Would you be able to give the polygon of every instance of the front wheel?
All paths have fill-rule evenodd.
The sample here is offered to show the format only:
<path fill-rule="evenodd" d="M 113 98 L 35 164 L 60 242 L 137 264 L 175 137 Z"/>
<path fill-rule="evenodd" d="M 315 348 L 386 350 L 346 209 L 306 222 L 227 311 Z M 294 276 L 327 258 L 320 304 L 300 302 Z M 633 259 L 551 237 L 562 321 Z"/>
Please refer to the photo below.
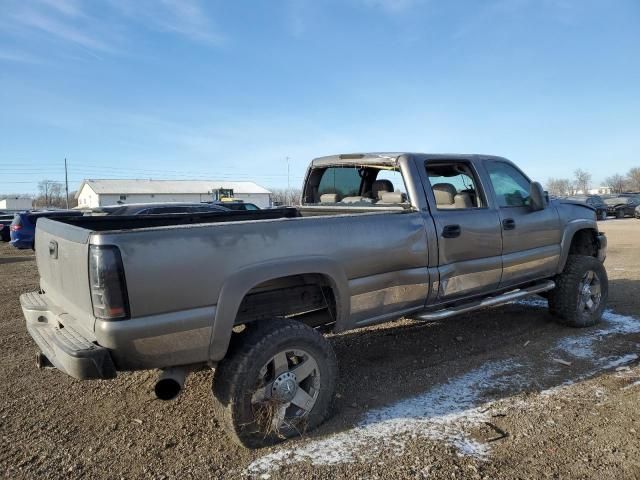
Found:
<path fill-rule="evenodd" d="M 337 361 L 330 343 L 317 331 L 299 322 L 288 320 L 267 320 L 249 324 L 245 330 L 233 339 L 227 356 L 216 368 L 213 381 L 214 404 L 227 432 L 235 442 L 248 448 L 260 448 L 303 433 L 318 426 L 328 415 L 334 393 L 337 374 Z"/>
<path fill-rule="evenodd" d="M 605 308 L 608 295 L 608 279 L 606 271 L 603 265 L 597 258 L 581 255 L 570 255 L 562 273 L 556 277 L 556 288 L 549 292 L 548 299 L 550 312 L 559 319 L 561 323 L 575 327 L 586 327 L 594 325 L 600 321 Z"/>

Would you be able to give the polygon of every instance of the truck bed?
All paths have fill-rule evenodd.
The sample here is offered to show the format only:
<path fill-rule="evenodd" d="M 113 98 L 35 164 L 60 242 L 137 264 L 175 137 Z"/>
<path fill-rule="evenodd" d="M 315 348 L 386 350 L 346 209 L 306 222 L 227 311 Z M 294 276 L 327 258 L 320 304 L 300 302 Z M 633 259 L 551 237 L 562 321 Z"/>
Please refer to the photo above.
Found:
<path fill-rule="evenodd" d="M 306 206 L 300 208 L 286 207 L 253 211 L 219 211 L 203 213 L 119 216 L 69 216 L 55 217 L 56 221 L 88 230 L 98 232 L 132 230 L 157 227 L 246 221 L 269 220 L 304 217 L 370 213 L 393 212 L 409 211 L 400 207 L 354 207 L 320 206 Z"/>
<path fill-rule="evenodd" d="M 57 217 L 56 221 L 94 231 L 130 230 L 143 228 L 208 223 L 219 223 L 226 222 L 259 220 L 300 217 L 298 209 L 291 207 L 253 211 L 219 211 L 203 213 L 183 214 L 138 215 L 124 216 L 81 216 Z"/>

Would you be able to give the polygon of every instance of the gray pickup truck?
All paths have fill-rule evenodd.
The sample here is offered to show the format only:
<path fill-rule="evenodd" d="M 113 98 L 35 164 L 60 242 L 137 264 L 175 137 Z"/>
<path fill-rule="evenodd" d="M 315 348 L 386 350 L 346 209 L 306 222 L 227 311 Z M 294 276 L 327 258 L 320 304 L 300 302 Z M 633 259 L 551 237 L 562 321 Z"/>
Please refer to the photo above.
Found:
<path fill-rule="evenodd" d="M 598 229 L 593 208 L 559 199 L 550 201 L 541 187 L 505 158 L 481 155 L 379 153 L 328 156 L 313 160 L 307 171 L 300 208 L 126 217 L 75 217 L 40 220 L 35 238 L 41 290 L 20 296 L 28 330 L 40 349 L 37 358 L 39 366 L 53 366 L 77 379 L 110 379 L 119 371 L 161 369 L 155 388 L 157 397 L 170 400 L 180 392 L 189 371 L 212 367 L 214 406 L 232 438 L 246 447 L 260 447 L 315 427 L 328 416 L 338 370 L 331 344 L 320 332 L 341 332 L 402 317 L 432 321 L 538 294 L 548 299 L 550 312 L 564 324 L 576 327 L 591 326 L 600 320 L 609 291 L 604 263 L 607 239 Z"/>

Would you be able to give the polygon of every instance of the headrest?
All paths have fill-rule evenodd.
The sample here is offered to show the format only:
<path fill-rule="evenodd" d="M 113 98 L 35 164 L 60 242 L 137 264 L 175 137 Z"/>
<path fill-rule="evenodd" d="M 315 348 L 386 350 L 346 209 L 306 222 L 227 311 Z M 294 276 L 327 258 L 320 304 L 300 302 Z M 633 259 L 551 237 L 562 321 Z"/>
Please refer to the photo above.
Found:
<path fill-rule="evenodd" d="M 381 192 L 394 192 L 394 187 L 392 182 L 388 180 L 377 180 L 373 182 L 372 187 L 371 195 L 373 199 L 380 199 Z"/>
<path fill-rule="evenodd" d="M 401 192 L 380 192 L 380 199 L 379 203 L 390 204 L 403 204 L 406 200 L 406 195 Z"/>
<path fill-rule="evenodd" d="M 436 201 L 437 204 L 444 205 L 454 204 L 454 198 L 457 193 L 456 188 L 452 185 L 448 183 L 438 183 L 433 185 L 432 189 L 433 189 Z"/>
<path fill-rule="evenodd" d="M 338 201 L 338 195 L 334 193 L 328 193 L 320 196 L 320 202 L 323 203 L 337 203 Z"/>

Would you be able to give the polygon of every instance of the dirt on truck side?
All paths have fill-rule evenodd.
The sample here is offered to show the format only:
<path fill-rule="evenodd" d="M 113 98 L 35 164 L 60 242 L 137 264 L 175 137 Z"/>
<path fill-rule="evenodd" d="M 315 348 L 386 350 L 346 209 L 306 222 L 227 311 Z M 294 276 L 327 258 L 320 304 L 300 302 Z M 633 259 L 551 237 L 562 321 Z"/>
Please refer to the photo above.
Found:
<path fill-rule="evenodd" d="M 610 281 L 608 313 L 601 324 L 584 330 L 565 329 L 553 322 L 541 299 L 476 312 L 435 324 L 402 319 L 389 324 L 347 332 L 330 337 L 340 365 L 334 416 L 317 430 L 303 437 L 272 448 L 250 452 L 231 443 L 211 412 L 211 371 L 199 372 L 188 378 L 189 388 L 173 403 L 153 399 L 154 372 L 120 373 L 116 380 L 79 382 L 55 370 L 38 371 L 34 365 L 35 346 L 25 330 L 18 294 L 37 289 L 38 275 L 32 253 L 0 244 L 0 379 L 0 469 L 7 478 L 293 478 L 551 478 L 640 478 L 640 295 L 640 222 L 634 219 L 600 222 L 610 241 L 606 265 Z"/>

